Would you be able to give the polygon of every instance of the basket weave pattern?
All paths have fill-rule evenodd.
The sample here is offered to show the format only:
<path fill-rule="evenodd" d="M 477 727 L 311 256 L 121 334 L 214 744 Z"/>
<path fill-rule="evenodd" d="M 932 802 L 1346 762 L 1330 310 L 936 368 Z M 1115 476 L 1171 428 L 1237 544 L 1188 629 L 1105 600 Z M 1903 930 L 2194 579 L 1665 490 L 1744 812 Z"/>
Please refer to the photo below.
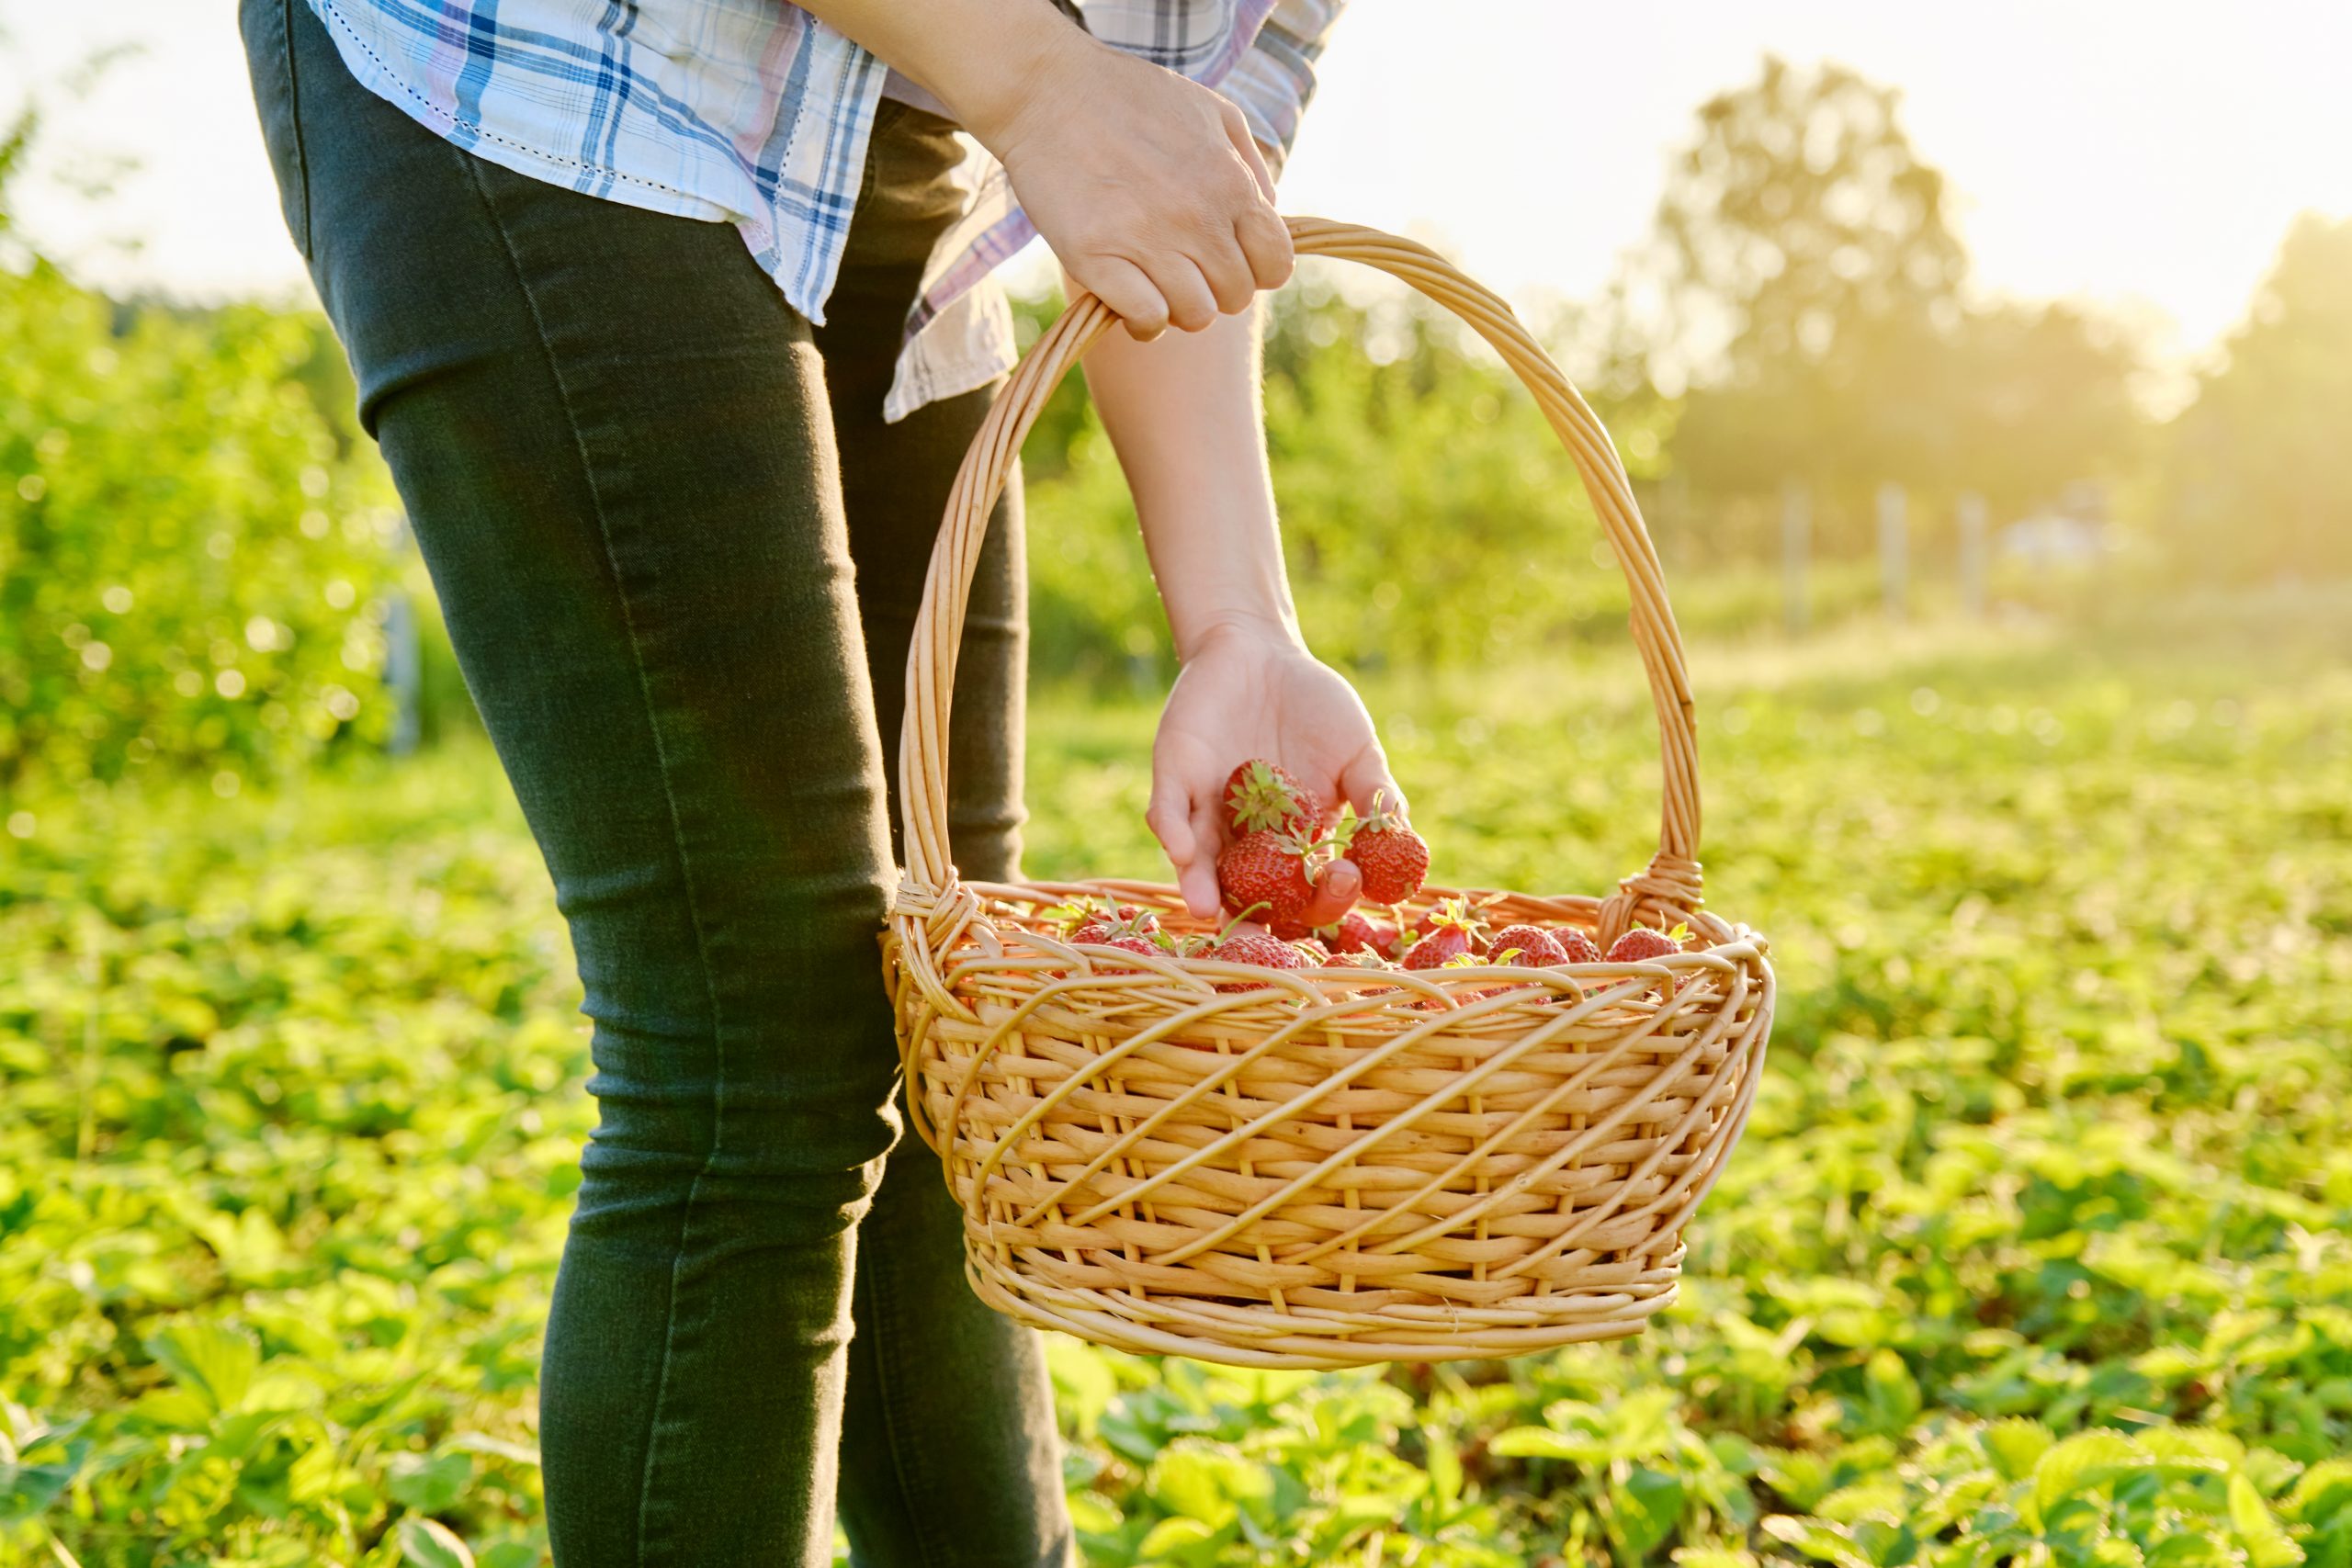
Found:
<path fill-rule="evenodd" d="M 1526 381 L 1570 452 L 1633 590 L 1633 627 L 1660 716 L 1666 787 L 1659 853 L 1608 898 L 1469 892 L 1490 923 L 1577 924 L 1606 945 L 1631 924 L 1687 922 L 1707 949 L 1640 964 L 1394 972 L 1337 968 L 1286 972 L 1065 944 L 1045 911 L 1076 897 L 1144 905 L 1172 932 L 1198 930 L 1171 887 L 1131 881 L 1004 885 L 961 882 L 948 855 L 945 814 L 947 695 L 984 520 L 1046 396 L 1112 320 L 1099 301 L 1081 297 L 1036 344 L 978 434 L 948 506 L 910 655 L 900 780 L 908 865 L 885 942 L 917 1131 L 942 1156 L 949 1187 L 965 1208 L 968 1277 L 982 1300 L 1019 1319 L 1122 1348 L 1263 1366 L 1323 1367 L 1504 1355 L 1634 1333 L 1675 1294 L 1686 1225 L 1738 1139 L 1756 1090 L 1771 1018 L 1774 981 L 1760 938 L 1701 908 L 1695 750 L 1684 660 L 1657 564 L 1615 453 L 1599 422 L 1499 300 L 1420 246 L 1358 227 L 1292 219 L 1298 253 L 1359 259 L 1398 276 L 1463 316 Z M 1454 891 L 1431 886 L 1404 911 L 1409 919 Z"/>

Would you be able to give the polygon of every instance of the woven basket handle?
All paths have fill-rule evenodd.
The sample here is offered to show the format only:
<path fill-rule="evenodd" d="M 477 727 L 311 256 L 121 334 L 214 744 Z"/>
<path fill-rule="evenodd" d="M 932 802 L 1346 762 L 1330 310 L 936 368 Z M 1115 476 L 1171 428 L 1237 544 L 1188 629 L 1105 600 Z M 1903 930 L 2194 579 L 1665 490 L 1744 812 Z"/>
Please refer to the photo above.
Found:
<path fill-rule="evenodd" d="M 1425 246 L 1374 230 L 1317 218 L 1287 219 L 1297 254 L 1344 257 L 1388 272 L 1455 313 L 1496 349 L 1527 386 L 1574 461 L 1631 590 L 1631 629 L 1654 695 L 1663 750 L 1662 822 L 1657 856 L 1602 905 L 1601 931 L 1608 941 L 1635 920 L 1660 920 L 1698 908 L 1702 886 L 1696 856 L 1702 821 L 1691 699 L 1684 652 L 1658 561 L 1613 444 L 1599 419 L 1502 300 Z M 954 881 L 946 813 L 949 706 L 967 603 L 988 519 L 1035 420 L 1063 377 L 1115 318 L 1097 298 L 1080 294 L 1018 367 L 975 437 L 956 479 L 933 557 L 910 648 L 899 779 L 909 890 L 943 893 Z"/>

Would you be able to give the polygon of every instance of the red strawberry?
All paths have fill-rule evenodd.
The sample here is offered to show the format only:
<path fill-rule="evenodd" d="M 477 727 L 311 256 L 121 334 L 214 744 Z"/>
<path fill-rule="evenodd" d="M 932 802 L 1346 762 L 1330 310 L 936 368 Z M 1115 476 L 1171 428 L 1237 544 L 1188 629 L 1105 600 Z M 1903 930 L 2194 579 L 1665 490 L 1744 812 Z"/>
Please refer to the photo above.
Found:
<path fill-rule="evenodd" d="M 1422 886 L 1430 863 L 1429 847 L 1398 813 L 1386 807 L 1385 794 L 1375 795 L 1374 811 L 1356 825 L 1343 852 L 1362 873 L 1362 897 L 1374 904 L 1394 905 L 1412 897 Z"/>
<path fill-rule="evenodd" d="M 1351 910 L 1334 925 L 1318 928 L 1317 933 L 1334 953 L 1374 953 L 1385 950 L 1394 940 L 1394 931 Z"/>
<path fill-rule="evenodd" d="M 1291 940 L 1289 943 L 1307 959 L 1310 966 L 1325 964 L 1330 962 L 1333 955 L 1321 941 L 1310 935 L 1300 939 Z"/>
<path fill-rule="evenodd" d="M 1549 967 L 1568 962 L 1566 955 L 1550 933 L 1533 926 L 1521 924 L 1509 927 L 1494 934 L 1489 945 L 1490 961 L 1496 964 L 1529 967 Z"/>
<path fill-rule="evenodd" d="M 1646 962 L 1683 951 L 1679 936 L 1674 933 L 1637 926 L 1628 931 L 1614 942 L 1607 953 L 1606 961 L 1613 964 Z"/>
<path fill-rule="evenodd" d="M 1279 931 L 1296 924 L 1313 892 L 1306 867 L 1307 843 L 1292 833 L 1267 829 L 1250 832 L 1231 843 L 1217 858 L 1216 872 L 1223 900 L 1228 908 L 1260 920 Z"/>
<path fill-rule="evenodd" d="M 1129 905 L 1112 907 L 1107 904 L 1103 909 L 1091 912 L 1071 931 L 1067 940 L 1074 943 L 1107 943 L 1117 945 L 1112 939 L 1122 934 L 1148 938 L 1158 931 L 1158 919 L 1155 913 Z"/>
<path fill-rule="evenodd" d="M 1440 967 L 1457 958 L 1473 953 L 1479 928 L 1460 898 L 1445 900 L 1423 920 L 1429 931 L 1404 957 L 1404 967 L 1416 970 Z"/>
<path fill-rule="evenodd" d="M 1283 767 L 1261 759 L 1254 759 L 1238 765 L 1229 776 L 1222 797 L 1227 828 L 1237 837 L 1266 829 L 1308 829 L 1320 821 L 1321 808 L 1317 797 Z"/>
<path fill-rule="evenodd" d="M 1307 966 L 1306 955 L 1295 946 L 1261 932 L 1237 931 L 1225 938 L 1204 955 L 1222 961 L 1277 969 L 1300 969 Z"/>
<path fill-rule="evenodd" d="M 1261 932 L 1235 931 L 1204 954 L 1208 958 L 1272 969 L 1293 970 L 1307 967 L 1310 963 L 1302 949 Z M 1264 988 L 1263 982 L 1233 982 L 1216 987 L 1222 993 Z"/>
<path fill-rule="evenodd" d="M 1557 927 L 1551 930 L 1550 934 L 1565 953 L 1565 962 L 1575 964 L 1599 963 L 1603 960 L 1598 946 L 1586 932 L 1572 927 Z"/>

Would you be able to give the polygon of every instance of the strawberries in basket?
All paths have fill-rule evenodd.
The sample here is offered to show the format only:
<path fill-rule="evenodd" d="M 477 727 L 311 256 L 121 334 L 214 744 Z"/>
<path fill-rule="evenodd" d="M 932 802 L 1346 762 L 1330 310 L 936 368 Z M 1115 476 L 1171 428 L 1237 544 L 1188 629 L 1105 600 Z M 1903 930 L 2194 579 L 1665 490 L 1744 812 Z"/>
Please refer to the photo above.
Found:
<path fill-rule="evenodd" d="M 1603 954 L 1590 933 L 1575 926 L 1514 921 L 1489 935 L 1477 909 L 1461 897 L 1448 897 L 1408 921 L 1400 907 L 1419 897 L 1430 865 L 1430 847 L 1385 793 L 1362 818 L 1344 813 L 1327 830 L 1319 798 L 1287 770 L 1266 759 L 1250 759 L 1233 768 L 1220 800 L 1230 840 L 1216 863 L 1221 900 L 1234 921 L 1219 940 L 1198 939 L 1206 956 L 1283 970 L 1314 966 L 1429 969 L 1471 964 L 1548 969 L 1572 965 L 1646 962 L 1686 950 L 1688 930 L 1630 930 Z M 1386 909 L 1388 920 L 1352 909 L 1329 924 L 1310 928 L 1306 922 L 1321 879 L 1341 857 L 1357 867 L 1363 903 Z M 1118 927 L 1119 909 L 1101 928 L 1100 941 L 1115 935 L 1168 944 L 1154 930 Z"/>

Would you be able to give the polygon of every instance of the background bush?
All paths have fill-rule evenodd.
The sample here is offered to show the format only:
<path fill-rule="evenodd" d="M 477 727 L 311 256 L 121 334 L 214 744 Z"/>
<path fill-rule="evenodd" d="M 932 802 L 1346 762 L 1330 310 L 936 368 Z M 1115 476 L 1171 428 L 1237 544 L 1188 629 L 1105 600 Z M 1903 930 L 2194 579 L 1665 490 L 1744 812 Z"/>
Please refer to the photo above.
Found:
<path fill-rule="evenodd" d="M 247 305 L 198 315 L 110 302 L 37 260 L 0 273 L 0 783 L 35 773 L 57 781 L 111 780 L 134 768 L 182 764 L 231 773 L 281 771 L 351 738 L 379 739 L 388 718 L 379 694 L 386 590 L 399 566 L 389 486 L 372 453 L 355 449 L 341 357 L 317 318 Z"/>

